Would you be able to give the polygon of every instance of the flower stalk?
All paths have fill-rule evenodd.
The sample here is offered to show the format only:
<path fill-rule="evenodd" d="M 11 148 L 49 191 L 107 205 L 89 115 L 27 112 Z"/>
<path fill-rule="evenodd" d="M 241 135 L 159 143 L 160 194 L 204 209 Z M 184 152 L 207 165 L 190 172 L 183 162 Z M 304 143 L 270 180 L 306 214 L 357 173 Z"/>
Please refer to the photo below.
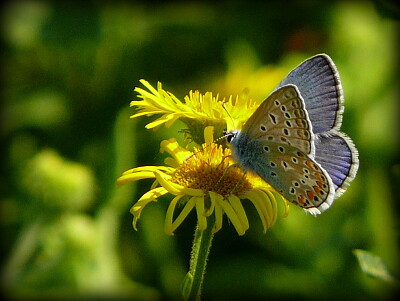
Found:
<path fill-rule="evenodd" d="M 214 217 L 210 216 L 208 220 L 207 229 L 201 230 L 197 225 L 194 237 L 190 262 L 190 266 L 189 271 L 185 277 L 182 287 L 182 293 L 184 300 L 189 301 L 196 301 L 200 300 L 200 295 L 203 283 L 208 257 L 212 243 L 212 240 L 214 235 L 212 230 L 215 224 Z"/>

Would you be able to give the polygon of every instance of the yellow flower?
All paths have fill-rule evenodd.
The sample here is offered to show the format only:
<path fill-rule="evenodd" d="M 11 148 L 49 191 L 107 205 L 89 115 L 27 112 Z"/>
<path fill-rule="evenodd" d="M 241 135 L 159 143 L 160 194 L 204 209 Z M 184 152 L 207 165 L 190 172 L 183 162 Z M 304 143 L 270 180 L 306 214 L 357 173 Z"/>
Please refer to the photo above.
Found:
<path fill-rule="evenodd" d="M 210 91 L 202 94 L 198 91 L 190 91 L 188 95 L 184 97 L 184 103 L 171 93 L 162 89 L 162 85 L 159 81 L 156 89 L 144 80 L 139 80 L 149 91 L 139 88 L 134 88 L 141 100 L 131 101 L 130 105 L 138 108 L 138 112 L 130 117 L 134 118 L 145 115 L 149 116 L 157 114 L 162 114 L 162 116 L 146 125 L 146 128 L 150 129 L 155 128 L 163 124 L 168 127 L 172 125 L 175 121 L 179 119 L 185 123 L 189 128 L 189 132 L 196 143 L 204 142 L 203 137 L 203 129 L 208 126 L 214 126 L 217 137 L 221 137 L 224 130 L 232 130 L 240 127 L 248 119 L 258 106 L 258 103 L 249 98 L 247 94 L 243 93 L 239 96 L 220 99 L 218 93 L 215 97 Z"/>
<path fill-rule="evenodd" d="M 146 166 L 134 168 L 127 171 L 117 180 L 117 184 L 121 184 L 142 179 L 151 178 L 155 179 L 150 191 L 146 192 L 131 208 L 131 212 L 134 216 L 133 227 L 135 228 L 142 211 L 146 205 L 164 195 L 170 194 L 174 196 L 167 210 L 165 224 L 166 233 L 172 235 L 192 210 L 196 210 L 199 230 L 207 229 L 207 217 L 215 214 L 215 225 L 212 232 L 216 232 L 221 229 L 223 221 L 223 215 L 226 214 L 240 236 L 250 227 L 242 202 L 245 198 L 250 200 L 254 205 L 262 221 L 264 232 L 275 223 L 277 215 L 277 206 L 273 188 L 268 184 L 254 175 L 244 174 L 242 170 L 235 166 L 230 156 L 230 150 L 212 142 L 212 127 L 207 127 L 204 132 L 206 143 L 192 152 L 179 146 L 175 139 L 164 140 L 161 144 L 161 152 L 167 151 L 171 156 L 165 160 L 166 166 Z M 178 204 L 183 204 L 182 209 L 179 213 L 175 214 L 176 209 Z"/>

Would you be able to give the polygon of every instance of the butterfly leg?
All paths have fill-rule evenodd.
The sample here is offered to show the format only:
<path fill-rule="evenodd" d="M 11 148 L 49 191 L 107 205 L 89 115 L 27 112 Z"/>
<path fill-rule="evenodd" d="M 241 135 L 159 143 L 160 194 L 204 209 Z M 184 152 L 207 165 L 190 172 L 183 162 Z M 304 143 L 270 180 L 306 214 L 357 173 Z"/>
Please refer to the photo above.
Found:
<path fill-rule="evenodd" d="M 213 188 L 217 190 L 220 185 L 222 181 L 226 176 L 230 168 L 235 167 L 237 167 L 236 164 L 232 164 L 234 165 L 229 165 L 228 167 L 224 169 L 224 171 L 222 175 Z"/>
<path fill-rule="evenodd" d="M 245 177 L 247 173 L 247 171 L 245 171 L 240 179 L 236 184 L 234 188 L 231 190 L 230 194 L 233 194 L 240 186 L 245 178 Z"/>

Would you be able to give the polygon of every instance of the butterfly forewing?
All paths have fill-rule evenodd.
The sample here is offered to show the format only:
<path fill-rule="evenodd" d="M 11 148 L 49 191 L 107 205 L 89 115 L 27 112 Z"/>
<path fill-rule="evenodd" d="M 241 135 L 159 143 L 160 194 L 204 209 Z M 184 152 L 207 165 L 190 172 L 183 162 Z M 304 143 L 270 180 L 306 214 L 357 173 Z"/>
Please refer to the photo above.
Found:
<path fill-rule="evenodd" d="M 340 128 L 343 109 L 342 105 L 343 101 L 343 95 L 339 75 L 335 65 L 328 55 L 321 54 L 310 58 L 302 63 L 290 72 L 285 79 L 283 79 L 277 87 L 276 90 L 283 86 L 290 84 L 296 85 L 305 101 L 306 108 L 313 127 L 313 132 L 316 134 L 325 132 L 334 129 Z"/>
<path fill-rule="evenodd" d="M 247 135 L 256 139 L 262 139 L 267 141 L 292 145 L 308 155 L 314 156 L 314 145 L 312 127 L 302 98 L 296 87 L 292 85 L 288 85 L 279 89 L 270 95 L 259 107 L 242 128 L 242 134 Z"/>

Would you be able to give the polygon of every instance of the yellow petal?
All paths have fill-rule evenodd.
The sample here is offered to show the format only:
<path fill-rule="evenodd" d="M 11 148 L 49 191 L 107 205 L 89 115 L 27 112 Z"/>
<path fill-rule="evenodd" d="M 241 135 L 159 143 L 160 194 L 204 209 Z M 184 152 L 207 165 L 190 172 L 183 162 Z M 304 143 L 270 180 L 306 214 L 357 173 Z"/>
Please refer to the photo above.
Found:
<path fill-rule="evenodd" d="M 211 215 L 214 211 L 215 205 L 215 201 L 213 197 L 211 197 L 211 193 L 213 192 L 209 192 L 209 196 L 210 202 L 211 203 L 209 208 L 206 210 L 205 215 L 207 216 L 211 216 Z"/>
<path fill-rule="evenodd" d="M 228 197 L 228 199 L 229 201 L 236 213 L 243 227 L 244 231 L 246 231 L 249 227 L 249 223 L 246 214 L 239 197 L 235 196 L 236 195 L 232 195 Z"/>
<path fill-rule="evenodd" d="M 170 166 L 174 168 L 178 168 L 180 165 L 176 160 L 170 157 L 166 157 L 168 158 L 165 158 L 164 162 L 165 164 Z"/>
<path fill-rule="evenodd" d="M 204 128 L 204 133 L 205 143 L 207 144 L 211 144 L 214 140 L 213 133 L 214 135 L 214 127 L 212 126 L 208 126 Z"/>
<path fill-rule="evenodd" d="M 251 201 L 255 207 L 259 215 L 263 225 L 263 232 L 265 233 L 267 230 L 270 224 L 268 214 L 267 214 L 265 206 L 263 204 L 253 191 L 249 191 L 243 196 Z"/>
<path fill-rule="evenodd" d="M 154 88 L 153 87 L 149 82 L 143 79 L 138 80 L 144 85 L 142 86 L 145 86 L 148 90 L 154 94 L 158 94 L 158 91 Z M 159 88 L 161 88 L 161 84 L 159 82 L 158 85 L 159 83 Z"/>
<path fill-rule="evenodd" d="M 168 193 L 168 192 L 165 188 L 161 187 L 157 187 L 157 188 L 151 190 L 147 192 L 131 207 L 130 212 L 134 215 L 133 226 L 135 230 L 137 230 L 136 225 L 137 221 L 140 217 L 141 212 L 143 209 L 149 202 L 157 200 L 157 198 Z"/>
<path fill-rule="evenodd" d="M 156 127 L 162 124 L 172 120 L 175 120 L 180 117 L 175 115 L 177 114 L 170 113 L 162 115 L 160 118 L 159 118 L 149 123 L 144 127 L 147 129 L 151 129 Z"/>
<path fill-rule="evenodd" d="M 201 230 L 205 230 L 207 227 L 207 220 L 205 215 L 204 204 L 204 197 L 193 197 L 196 201 L 196 210 L 198 222 L 198 228 Z"/>
<path fill-rule="evenodd" d="M 173 235 L 173 230 L 174 232 L 173 225 L 173 217 L 176 205 L 181 198 L 185 196 L 183 195 L 179 195 L 175 197 L 174 197 L 172 201 L 170 203 L 167 210 L 165 221 L 165 232 L 169 235 Z"/>
<path fill-rule="evenodd" d="M 150 178 L 154 178 L 155 177 L 153 172 L 141 172 L 137 173 L 124 175 L 118 178 L 116 182 L 117 185 L 119 186 L 129 182 L 137 181 L 138 180 Z"/>
<path fill-rule="evenodd" d="M 213 204 L 214 204 L 215 220 L 215 224 L 213 230 L 212 228 L 212 233 L 216 233 L 217 232 L 222 228 L 223 218 L 223 212 L 221 207 L 219 204 L 220 201 L 222 201 L 223 197 L 220 195 L 214 192 L 210 191 L 209 193 L 212 205 Z"/>
<path fill-rule="evenodd" d="M 276 222 L 278 209 L 275 196 L 271 191 L 267 190 L 262 190 L 268 195 L 271 205 L 271 211 L 273 212 L 273 216 L 271 221 L 271 225 L 274 225 L 275 223 Z M 288 212 L 286 209 L 285 212 L 286 213 L 288 214 Z"/>
<path fill-rule="evenodd" d="M 191 198 L 185 205 L 184 207 L 178 216 L 172 224 L 172 231 L 175 231 L 177 228 L 184 220 L 195 206 L 196 202 L 196 200 L 195 198 Z"/>
<path fill-rule="evenodd" d="M 157 171 L 154 171 L 154 174 L 156 178 L 162 187 L 163 187 L 170 193 L 174 195 L 179 195 L 186 194 L 181 191 L 185 188 L 183 186 L 179 185 L 168 180 L 165 175 Z"/>
<path fill-rule="evenodd" d="M 201 189 L 197 189 L 193 188 L 183 187 L 182 189 L 182 193 L 190 196 L 203 197 L 205 194 L 203 190 Z"/>
<path fill-rule="evenodd" d="M 162 152 L 166 151 L 180 164 L 182 163 L 192 155 L 193 155 L 193 153 L 179 146 L 178 142 L 173 138 L 172 138 L 168 140 L 163 140 L 160 145 L 160 151 Z"/>
<path fill-rule="evenodd" d="M 162 166 L 140 166 L 142 167 L 138 167 L 130 169 L 124 172 L 123 171 L 123 175 L 144 171 L 151 171 L 151 172 L 156 170 L 160 170 L 168 173 L 168 172 L 172 172 L 174 170 L 170 167 Z"/>
<path fill-rule="evenodd" d="M 221 207 L 231 221 L 237 232 L 240 236 L 244 234 L 246 232 L 245 231 L 242 225 L 238 216 L 232 207 L 230 203 L 224 200 L 218 202 Z"/>

